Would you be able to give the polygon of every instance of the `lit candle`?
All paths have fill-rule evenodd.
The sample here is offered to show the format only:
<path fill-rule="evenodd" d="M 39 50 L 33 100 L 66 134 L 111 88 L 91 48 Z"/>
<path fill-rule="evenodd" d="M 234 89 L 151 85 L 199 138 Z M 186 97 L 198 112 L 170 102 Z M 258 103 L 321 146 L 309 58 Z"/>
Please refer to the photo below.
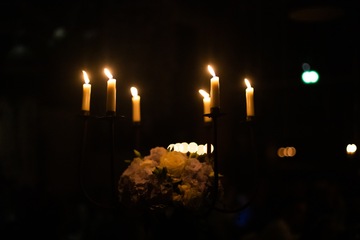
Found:
<path fill-rule="evenodd" d="M 83 85 L 83 93 L 82 106 L 82 110 L 88 112 L 90 111 L 90 102 L 91 88 L 91 84 L 89 84 L 90 81 L 86 72 L 85 71 L 81 71 L 83 72 L 84 81 L 85 83 Z"/>
<path fill-rule="evenodd" d="M 140 111 L 140 95 L 139 97 L 137 88 L 133 87 L 130 88 L 130 89 L 132 96 L 133 115 L 133 122 L 140 122 L 141 118 Z"/>
<path fill-rule="evenodd" d="M 108 112 L 116 112 L 116 79 L 113 79 L 113 77 L 109 70 L 106 68 L 105 67 L 104 72 L 109 79 L 108 78 L 107 85 L 107 93 L 106 110 Z"/>
<path fill-rule="evenodd" d="M 254 116 L 254 103 L 253 98 L 254 94 L 254 90 L 251 86 L 249 81 L 245 78 L 245 83 L 247 87 L 246 90 L 246 109 L 247 115 L 248 117 L 253 116 Z"/>
<path fill-rule="evenodd" d="M 204 114 L 209 114 L 211 112 L 210 109 L 210 102 L 211 100 L 209 94 L 205 91 L 201 89 L 200 88 L 199 92 L 203 97 Z M 211 118 L 207 116 L 204 116 L 204 121 L 206 122 L 210 122 L 211 120 Z"/>
<path fill-rule="evenodd" d="M 211 100 L 210 107 L 213 108 L 219 108 L 220 106 L 220 94 L 219 77 L 216 76 L 214 71 L 210 65 L 208 65 L 208 69 L 210 73 L 213 77 L 211 79 L 211 85 L 210 94 Z"/>

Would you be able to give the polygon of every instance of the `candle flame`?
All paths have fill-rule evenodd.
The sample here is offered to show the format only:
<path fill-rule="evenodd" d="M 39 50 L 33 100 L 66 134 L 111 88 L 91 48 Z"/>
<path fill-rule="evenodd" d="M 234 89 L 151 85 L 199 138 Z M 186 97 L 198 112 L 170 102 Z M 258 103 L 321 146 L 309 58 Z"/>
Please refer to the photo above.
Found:
<path fill-rule="evenodd" d="M 90 81 L 86 72 L 85 71 L 81 71 L 83 72 L 84 82 L 87 84 L 89 84 Z"/>
<path fill-rule="evenodd" d="M 138 91 L 136 87 L 131 87 L 130 90 L 133 97 L 139 96 L 138 95 Z"/>
<path fill-rule="evenodd" d="M 113 77 L 113 76 L 107 68 L 104 68 L 104 72 L 106 76 L 110 79 L 114 78 Z"/>
<path fill-rule="evenodd" d="M 245 78 L 245 83 L 247 87 L 247 88 L 251 88 L 251 85 L 249 81 L 247 81 L 249 80 Z"/>
<path fill-rule="evenodd" d="M 212 67 L 209 65 L 208 64 L 208 69 L 211 75 L 214 77 L 216 76 L 214 71 Z"/>
<path fill-rule="evenodd" d="M 201 89 L 200 88 L 199 92 L 204 98 L 208 98 L 210 95 L 205 91 Z"/>

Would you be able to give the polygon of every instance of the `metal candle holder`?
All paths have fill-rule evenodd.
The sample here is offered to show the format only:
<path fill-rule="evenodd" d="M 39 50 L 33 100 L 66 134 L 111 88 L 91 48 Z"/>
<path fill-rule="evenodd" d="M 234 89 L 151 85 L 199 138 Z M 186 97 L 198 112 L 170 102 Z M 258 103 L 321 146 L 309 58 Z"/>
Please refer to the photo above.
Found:
<path fill-rule="evenodd" d="M 219 107 L 212 107 L 210 114 L 205 114 L 203 115 L 212 118 L 212 125 L 206 125 L 211 126 L 212 134 L 212 142 L 214 149 L 211 156 L 213 161 L 214 179 L 213 197 L 211 205 L 209 210 L 216 210 L 221 212 L 230 213 L 239 212 L 246 208 L 252 202 L 250 201 L 242 205 L 235 208 L 231 209 L 220 208 L 216 206 L 218 200 L 219 188 L 219 176 L 218 145 L 218 118 L 223 116 L 226 114 L 221 112 Z M 254 137 L 253 126 L 255 118 L 254 116 L 246 116 L 246 122 L 250 127 L 251 141 L 254 148 Z M 211 153 L 210 144 L 208 144 L 207 153 Z M 256 149 L 253 149 L 254 154 Z M 253 158 L 256 160 L 256 157 Z"/>
<path fill-rule="evenodd" d="M 102 204 L 96 201 L 89 195 L 85 189 L 83 181 L 83 173 L 82 169 L 84 165 L 85 160 L 88 130 L 88 123 L 90 119 L 99 120 L 106 120 L 110 121 L 111 142 L 110 161 L 110 173 L 112 194 L 114 199 L 116 199 L 116 192 L 115 181 L 114 170 L 115 148 L 115 120 L 119 118 L 123 118 L 123 116 L 117 116 L 115 112 L 107 112 L 105 116 L 96 116 L 90 115 L 90 111 L 83 111 L 81 117 L 82 115 L 84 126 L 83 130 L 82 147 L 81 156 L 79 166 L 80 172 L 79 177 L 80 175 L 79 183 L 80 181 L 80 186 L 84 194 L 88 199 L 90 201 L 96 205 L 107 208 L 112 208 L 116 206 L 110 206 Z"/>
<path fill-rule="evenodd" d="M 207 154 L 211 153 L 212 158 L 213 160 L 214 178 L 213 199 L 212 206 L 215 206 L 218 196 L 219 189 L 218 188 L 219 181 L 218 156 L 218 145 L 217 140 L 218 138 L 217 133 L 218 129 L 217 131 L 218 118 L 226 114 L 220 112 L 220 108 L 219 107 L 215 107 L 211 108 L 211 112 L 208 114 L 203 115 L 209 117 L 212 119 L 212 128 L 213 132 L 212 141 L 214 148 L 213 152 L 209 151 L 210 148 L 211 150 L 211 144 L 208 144 Z"/>

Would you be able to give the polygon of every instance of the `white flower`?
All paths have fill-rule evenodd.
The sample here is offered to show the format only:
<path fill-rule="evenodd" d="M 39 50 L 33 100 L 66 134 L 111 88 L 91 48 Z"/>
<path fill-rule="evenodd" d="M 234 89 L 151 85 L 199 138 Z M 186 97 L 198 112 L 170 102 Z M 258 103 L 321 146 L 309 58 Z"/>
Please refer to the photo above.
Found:
<path fill-rule="evenodd" d="M 131 204 L 145 204 L 151 208 L 161 206 L 166 206 L 170 204 L 175 205 L 180 205 L 186 207 L 197 207 L 203 203 L 204 199 L 208 194 L 213 184 L 213 169 L 211 164 L 205 161 L 201 161 L 197 158 L 189 156 L 183 153 L 174 151 L 170 151 L 162 147 L 155 147 L 150 150 L 150 155 L 143 157 L 136 157 L 121 175 L 119 181 L 118 188 L 120 195 L 120 201 L 126 202 L 127 200 Z"/>
<path fill-rule="evenodd" d="M 129 177 L 131 181 L 132 181 L 136 184 L 143 184 L 147 182 L 158 164 L 154 161 L 148 160 L 143 160 L 140 158 L 135 158 L 131 163 L 129 167 L 126 169 L 122 175 L 125 177 Z"/>
<path fill-rule="evenodd" d="M 162 147 L 155 147 L 150 150 L 150 155 L 144 157 L 144 159 L 150 159 L 159 163 L 160 162 L 160 158 L 165 154 L 169 151 L 168 150 Z"/>

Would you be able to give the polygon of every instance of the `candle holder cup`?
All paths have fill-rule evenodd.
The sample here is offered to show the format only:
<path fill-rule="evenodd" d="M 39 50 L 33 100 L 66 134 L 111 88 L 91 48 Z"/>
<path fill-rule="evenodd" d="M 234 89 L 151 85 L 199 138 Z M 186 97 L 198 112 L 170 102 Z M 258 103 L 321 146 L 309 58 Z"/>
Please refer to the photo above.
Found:
<path fill-rule="evenodd" d="M 115 117 L 116 116 L 116 112 L 114 111 L 107 111 L 106 114 L 106 116 L 110 117 L 108 116 L 112 117 Z"/>
<path fill-rule="evenodd" d="M 255 116 L 247 116 L 246 119 L 247 122 L 253 122 L 255 120 Z"/>
<path fill-rule="evenodd" d="M 80 115 L 85 116 L 90 116 L 90 111 L 82 110 L 82 114 Z"/>

